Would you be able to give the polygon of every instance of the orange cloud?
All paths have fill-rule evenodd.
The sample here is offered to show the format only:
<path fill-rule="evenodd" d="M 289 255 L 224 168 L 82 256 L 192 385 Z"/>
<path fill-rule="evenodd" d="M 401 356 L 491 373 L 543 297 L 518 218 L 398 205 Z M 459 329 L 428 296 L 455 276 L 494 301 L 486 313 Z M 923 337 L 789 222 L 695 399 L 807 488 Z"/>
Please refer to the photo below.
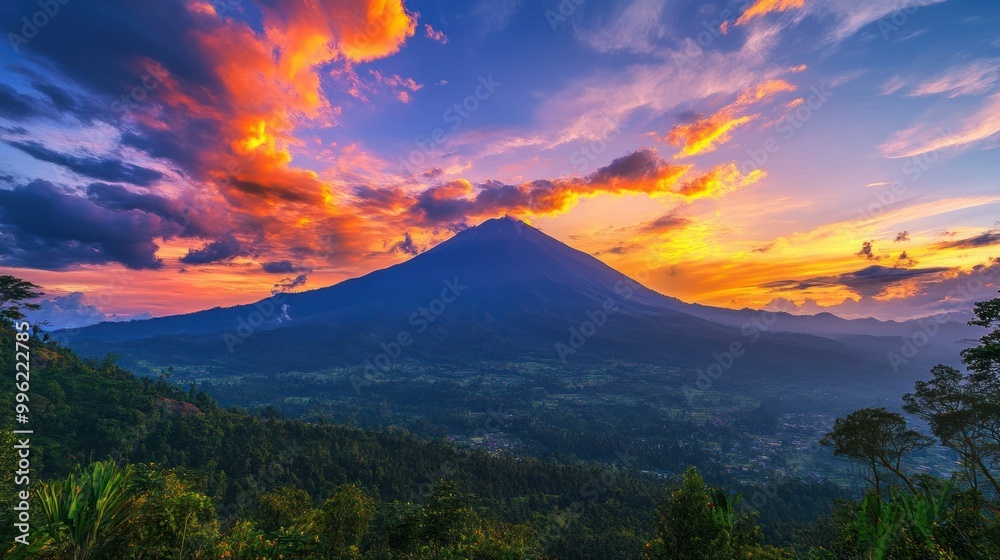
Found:
<path fill-rule="evenodd" d="M 232 161 L 227 155 L 236 155 L 241 175 L 255 175 L 259 170 L 274 173 L 286 168 L 291 159 L 289 147 L 298 142 L 292 134 L 296 125 L 301 119 L 317 119 L 326 124 L 333 124 L 338 110 L 331 107 L 321 89 L 319 68 L 340 58 L 349 59 L 393 52 L 407 35 L 396 36 L 395 24 L 382 24 L 377 20 L 364 20 L 365 12 L 357 13 L 358 8 L 345 8 L 333 2 L 303 4 L 295 2 L 269 8 L 264 15 L 264 34 L 258 35 L 243 22 L 226 19 L 193 34 L 212 64 L 223 90 L 224 98 L 213 100 L 218 108 L 215 117 L 222 126 L 221 134 L 229 139 L 230 154 L 215 154 L 212 162 L 216 168 L 225 168 Z M 338 47 L 348 44 L 343 38 L 346 34 L 358 39 L 352 28 L 371 29 L 365 54 L 357 46 L 350 53 Z M 368 15 L 395 14 L 385 2 L 372 0 Z M 392 35 L 393 48 L 386 45 L 389 39 L 385 34 Z"/>
<path fill-rule="evenodd" d="M 243 247 L 253 247 L 254 260 L 299 262 L 322 268 L 324 261 L 356 262 L 360 256 L 376 254 L 381 243 L 413 228 L 414 242 L 424 246 L 444 228 L 505 213 L 533 216 L 558 215 L 576 206 L 581 199 L 603 195 L 671 196 L 687 199 L 717 197 L 760 180 L 762 171 L 741 176 L 732 162 L 699 175 L 692 172 L 693 165 L 669 162 L 651 150 L 641 150 L 620 158 L 584 177 L 533 181 L 510 185 L 493 181 L 475 185 L 462 178 L 418 192 L 406 181 L 388 176 L 357 147 L 320 147 L 320 156 L 329 155 L 330 171 L 321 174 L 292 165 L 294 150 L 314 148 L 294 135 L 300 123 L 335 125 L 339 112 L 324 95 L 321 80 L 327 76 L 350 83 L 355 63 L 393 54 L 415 30 L 416 22 L 398 0 L 373 0 L 349 5 L 336 1 L 302 3 L 280 1 L 263 9 L 261 32 L 234 18 L 224 18 L 199 3 L 190 6 L 200 25 L 186 38 L 199 46 L 215 81 L 211 86 L 196 87 L 169 73 L 161 79 L 163 104 L 171 110 L 166 117 L 152 110 L 136 111 L 135 118 L 174 120 L 189 114 L 213 123 L 211 140 L 199 139 L 204 148 L 199 164 L 206 205 L 227 207 L 227 227 Z M 371 72 L 378 85 L 395 89 L 401 99 L 422 87 L 411 79 Z M 733 104 L 737 108 L 792 86 L 775 80 L 748 90 Z M 696 132 L 710 139 L 699 149 L 724 141 L 730 128 L 713 135 L 710 130 Z M 369 176 L 355 181 L 343 165 L 351 160 L 356 173 Z M 187 254 L 188 246 L 171 248 L 179 255 Z M 731 121 L 754 118 L 733 114 Z"/>
<path fill-rule="evenodd" d="M 645 194 L 651 196 L 662 195 L 671 192 L 678 181 L 688 170 L 690 166 L 663 164 L 640 177 L 610 177 L 604 178 L 593 175 L 588 178 L 564 181 L 527 183 L 521 187 L 531 202 L 522 209 L 511 209 L 529 212 L 534 215 L 551 215 L 565 212 L 576 204 L 581 197 L 589 197 L 605 194 L 621 195 L 626 194 Z"/>
<path fill-rule="evenodd" d="M 435 188 L 432 194 L 433 198 L 437 200 L 447 200 L 462 197 L 472 193 L 473 189 L 471 184 L 468 180 L 462 179 L 458 179 L 444 184 Z"/>
<path fill-rule="evenodd" d="M 773 79 L 756 85 L 753 89 L 743 93 L 736 102 L 741 105 L 748 105 L 772 95 L 783 92 L 791 92 L 796 90 L 795 86 L 784 80 L 778 79 Z"/>
<path fill-rule="evenodd" d="M 684 157 L 714 151 L 718 146 L 730 141 L 732 130 L 757 118 L 758 114 L 743 114 L 747 107 L 767 97 L 783 92 L 795 91 L 795 86 L 783 80 L 775 79 L 760 83 L 740 94 L 736 101 L 724 107 L 711 116 L 689 123 L 677 125 L 668 132 L 664 139 L 671 144 L 681 147 L 681 152 L 675 157 Z"/>
<path fill-rule="evenodd" d="M 465 180 L 450 181 L 414 194 L 408 194 L 399 189 L 378 189 L 367 187 L 355 190 L 357 214 L 377 213 L 382 223 L 395 222 L 401 227 L 436 228 L 504 214 L 531 217 L 553 216 L 569 211 L 583 199 L 603 195 L 645 195 L 653 197 L 674 197 L 688 200 L 717 197 L 757 182 L 766 175 L 758 169 L 746 175 L 740 174 L 735 161 L 720 165 L 702 174 L 691 175 L 692 165 L 671 163 L 650 150 L 640 150 L 617 159 L 587 176 L 552 180 L 543 179 L 516 184 L 505 184 L 492 180 L 476 186 Z M 388 208 L 405 210 L 389 213 Z"/>
<path fill-rule="evenodd" d="M 278 0 L 262 8 L 262 31 L 256 31 L 245 22 L 219 14 L 210 4 L 199 1 L 187 5 L 198 24 L 188 37 L 180 38 L 198 46 L 214 79 L 210 84 L 195 85 L 169 73 L 154 61 L 144 61 L 144 67 L 157 70 L 160 100 L 166 110 L 158 112 L 147 107 L 133 111 L 133 118 L 150 128 L 184 130 L 171 125 L 190 117 L 213 123 L 210 137 L 195 138 L 203 148 L 194 177 L 205 182 L 205 197 L 213 203 L 228 206 L 232 227 L 243 243 L 253 243 L 265 252 L 302 251 L 329 254 L 329 243 L 319 239 L 318 230 L 336 238 L 337 252 L 363 254 L 371 240 L 355 234 L 367 226 L 364 219 L 343 210 L 343 195 L 313 171 L 292 166 L 293 149 L 306 145 L 294 135 L 299 123 L 335 125 L 340 113 L 323 94 L 321 79 L 335 65 L 341 74 L 354 76 L 353 64 L 394 54 L 416 30 L 416 17 L 406 12 L 401 0 L 370 0 L 355 2 L 328 0 L 305 2 Z M 381 78 L 384 85 L 400 89 L 396 96 L 405 102 L 421 85 L 395 75 Z"/>
<path fill-rule="evenodd" d="M 672 144 L 681 147 L 680 157 L 715 151 L 716 147 L 730 140 L 730 132 L 734 129 L 753 120 L 756 115 L 746 115 L 734 118 L 732 108 L 728 107 L 713 115 L 688 124 L 678 125 L 669 131 L 665 139 Z"/>
<path fill-rule="evenodd" d="M 676 165 L 668 162 L 649 150 L 641 150 L 615 160 L 608 165 L 585 177 L 562 180 L 542 180 L 522 184 L 517 187 L 520 196 L 519 203 L 505 210 L 517 214 L 527 214 L 539 216 L 563 213 L 577 204 L 580 198 L 591 197 L 603 194 L 621 195 L 630 194 L 644 194 L 650 196 L 660 196 L 678 192 L 674 189 L 691 168 L 691 165 Z M 489 211 L 482 216 L 490 215 Z"/>
<path fill-rule="evenodd" d="M 742 25 L 757 17 L 765 15 L 769 13 L 778 12 L 801 8 L 804 4 L 806 0 L 758 0 L 753 4 L 736 20 L 736 25 Z"/>
<path fill-rule="evenodd" d="M 709 198 L 716 198 L 733 191 L 757 182 L 767 176 L 765 171 L 758 169 L 754 170 L 743 176 L 734 162 L 728 162 L 717 166 L 700 176 L 683 184 L 676 192 L 681 195 L 690 199 Z"/>
<path fill-rule="evenodd" d="M 338 29 L 345 32 L 339 45 L 341 50 L 348 59 L 355 62 L 372 60 L 393 54 L 399 50 L 405 40 L 414 35 L 416 27 L 416 18 L 405 10 L 401 0 L 368 0 L 364 14 L 354 13 L 354 18 L 343 20 Z M 338 5 L 336 10 L 331 10 L 325 15 L 330 21 L 343 15 L 336 12 L 343 8 Z M 350 32 L 343 28 L 350 26 Z"/>

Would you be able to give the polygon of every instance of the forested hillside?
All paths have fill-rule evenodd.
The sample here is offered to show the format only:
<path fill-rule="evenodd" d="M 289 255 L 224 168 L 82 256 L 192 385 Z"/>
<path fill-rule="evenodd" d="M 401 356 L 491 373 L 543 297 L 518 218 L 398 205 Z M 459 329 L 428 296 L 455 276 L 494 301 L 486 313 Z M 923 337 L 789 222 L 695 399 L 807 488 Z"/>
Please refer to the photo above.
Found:
<path fill-rule="evenodd" d="M 286 419 L 271 411 L 222 410 L 207 394 L 175 386 L 166 371 L 157 379 L 136 377 L 117 366 L 112 358 L 89 362 L 51 341 L 30 337 L 31 493 L 31 547 L 11 546 L 14 541 L 12 475 L 16 468 L 11 432 L 5 430 L 1 530 L 8 557 L 55 558 L 589 558 L 838 558 L 854 555 L 875 558 L 995 558 L 997 551 L 995 460 L 997 332 L 993 331 L 964 356 L 971 373 L 941 367 L 906 400 L 907 410 L 925 418 L 941 441 L 961 452 L 963 470 L 950 482 L 904 472 L 898 459 L 931 440 L 907 428 L 898 414 L 866 409 L 839 420 L 825 441 L 837 453 L 853 458 L 874 486 L 861 500 L 832 503 L 838 491 L 830 486 L 778 480 L 742 488 L 742 501 L 724 480 L 707 485 L 694 469 L 663 479 L 635 472 L 626 453 L 610 464 L 560 463 L 527 456 L 507 456 L 457 447 L 445 440 L 422 440 L 401 430 L 366 431 L 347 426 Z M 15 329 L 0 326 L 0 367 L 15 371 Z M 977 306 L 980 326 L 996 326 L 1000 299 Z M 14 402 L 14 384 L 6 383 L 0 393 L 5 403 Z M 953 396 L 959 408 L 945 409 Z"/>

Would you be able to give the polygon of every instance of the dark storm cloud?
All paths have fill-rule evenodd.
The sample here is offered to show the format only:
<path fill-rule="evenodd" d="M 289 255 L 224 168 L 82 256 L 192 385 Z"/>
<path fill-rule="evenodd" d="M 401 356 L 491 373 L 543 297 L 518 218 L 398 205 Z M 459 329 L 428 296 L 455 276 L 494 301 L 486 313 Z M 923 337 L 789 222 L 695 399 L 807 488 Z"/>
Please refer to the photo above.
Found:
<path fill-rule="evenodd" d="M 409 233 L 407 231 L 404 235 L 404 239 L 399 241 L 391 246 L 389 250 L 390 254 L 400 253 L 399 252 L 415 256 L 419 253 L 419 249 L 415 245 Z"/>
<path fill-rule="evenodd" d="M 467 215 L 476 214 L 477 201 L 473 199 L 460 198 L 456 193 L 452 183 L 429 188 L 417 195 L 410 212 L 422 217 L 425 223 L 437 223 L 464 220 Z"/>
<path fill-rule="evenodd" d="M 236 179 L 234 176 L 229 183 L 234 189 L 242 193 L 262 198 L 274 197 L 288 202 L 309 203 L 314 203 L 319 200 L 318 195 L 293 185 L 270 184 L 254 181 Z"/>
<path fill-rule="evenodd" d="M 208 236 L 213 229 L 207 221 L 178 200 L 173 200 L 157 195 L 149 193 L 135 193 L 119 185 L 100 183 L 92 183 L 86 188 L 87 198 L 106 208 L 119 211 L 132 210 L 139 210 L 147 213 L 154 214 L 184 227 L 181 236 Z"/>
<path fill-rule="evenodd" d="M 652 150 L 644 149 L 632 153 L 614 160 L 609 164 L 595 172 L 588 178 L 591 183 L 606 183 L 616 179 L 635 180 L 640 180 L 655 177 L 664 164 L 663 160 L 659 157 Z"/>
<path fill-rule="evenodd" d="M 919 263 L 914 259 L 908 255 L 907 251 L 903 251 L 897 258 L 897 266 L 910 267 L 914 266 Z"/>
<path fill-rule="evenodd" d="M 361 205 L 373 209 L 381 208 L 384 209 L 390 209 L 396 205 L 402 203 L 409 204 L 409 199 L 401 189 L 389 187 L 385 188 L 380 188 L 364 185 L 353 187 L 352 191 L 353 195 L 359 199 Z"/>
<path fill-rule="evenodd" d="M 520 189 L 516 186 L 504 184 L 498 181 L 490 181 L 480 185 L 481 189 L 476 199 L 481 211 L 485 212 L 494 211 L 498 214 L 502 213 L 508 209 L 523 207 L 530 203 L 528 194 Z"/>
<path fill-rule="evenodd" d="M 184 218 L 183 214 L 177 211 L 175 203 L 161 196 L 145 193 L 134 193 L 119 185 L 100 183 L 91 183 L 86 190 L 89 199 L 94 201 L 107 208 L 121 210 L 136 209 L 155 214 L 174 221 L 182 221 Z"/>
<path fill-rule="evenodd" d="M 158 61 L 173 75 L 201 85 L 216 85 L 210 68 L 189 36 L 198 26 L 197 21 L 182 2 L 134 2 L 127 0 L 106 0 L 99 2 L 75 2 L 62 8 L 38 33 L 19 48 L 22 54 L 32 52 L 40 55 L 57 67 L 62 73 L 98 92 L 117 98 L 140 82 L 141 69 L 135 67 L 135 61 L 148 59 Z M 0 4 L 0 29 L 19 31 L 22 26 L 21 18 L 39 11 L 37 0 L 8 0 Z"/>
<path fill-rule="evenodd" d="M 991 230 L 973 237 L 953 241 L 941 242 L 936 246 L 940 249 L 968 249 L 995 245 L 1000 243 L 1000 230 Z"/>
<path fill-rule="evenodd" d="M 816 277 L 804 280 L 784 280 L 763 284 L 762 287 L 769 288 L 780 291 L 800 291 L 819 287 L 842 286 L 850 289 L 864 296 L 873 296 L 882 292 L 887 286 L 907 280 L 938 275 L 951 269 L 941 267 L 919 269 L 892 268 L 874 265 L 857 271 L 833 276 L 826 276 Z"/>
<path fill-rule="evenodd" d="M 33 82 L 32 86 L 41 93 L 45 94 L 55 109 L 61 112 L 77 112 L 82 108 L 82 104 L 76 97 L 59 87 L 51 83 L 43 82 Z"/>
<path fill-rule="evenodd" d="M 691 219 L 672 213 L 668 213 L 652 221 L 645 224 L 640 228 L 642 232 L 649 233 L 662 233 L 683 228 L 692 223 Z"/>
<path fill-rule="evenodd" d="M 281 260 L 283 261 L 267 262 L 262 264 L 263 271 L 267 273 L 286 274 L 296 272 L 308 272 L 309 269 L 295 264 L 288 260 Z"/>
<path fill-rule="evenodd" d="M 121 138 L 122 145 L 140 150 L 156 158 L 165 158 L 173 161 L 190 173 L 202 170 L 206 164 L 202 147 L 212 145 L 219 141 L 219 123 L 209 119 L 202 119 L 189 116 L 183 119 L 172 119 L 170 128 L 164 129 L 142 129 L 137 132 L 125 132 Z"/>
<path fill-rule="evenodd" d="M 619 244 L 604 250 L 600 250 L 592 254 L 595 256 L 599 256 L 607 254 L 620 255 L 629 254 L 639 247 L 637 244 Z"/>
<path fill-rule="evenodd" d="M 24 66 L 13 66 L 14 70 L 30 78 L 38 98 L 0 84 L 0 115 L 17 118 L 41 115 L 56 119 L 63 115 L 72 115 L 85 122 L 96 119 L 117 125 L 124 114 L 121 107 L 138 105 L 140 111 L 158 107 L 160 120 L 171 124 L 167 129 L 156 129 L 134 122 L 122 136 L 122 144 L 144 151 L 152 156 L 172 159 L 187 172 L 202 171 L 204 151 L 220 142 L 219 123 L 157 104 L 157 95 L 163 89 L 146 61 L 153 61 L 175 81 L 184 85 L 184 95 L 206 106 L 227 110 L 225 90 L 192 34 L 209 32 L 210 19 L 197 17 L 181 2 L 138 3 L 125 0 L 108 0 L 100 2 L 73 2 L 65 7 L 19 49 L 26 64 L 40 58 L 45 60 L 45 66 L 88 93 L 88 97 L 79 97 Z M 37 0 L 10 0 L 0 3 L 0 29 L 20 31 L 22 17 L 39 11 Z M 95 179 L 117 181 L 108 177 L 89 175 Z M 139 90 L 143 98 L 134 97 Z"/>
<path fill-rule="evenodd" d="M 208 264 L 227 261 L 239 256 L 249 253 L 243 246 L 241 242 L 232 235 L 227 235 L 211 242 L 199 249 L 189 249 L 187 254 L 179 260 L 186 264 Z"/>
<path fill-rule="evenodd" d="M 57 85 L 44 76 L 28 68 L 16 64 L 6 67 L 10 72 L 25 75 L 30 81 L 30 87 L 39 95 L 33 95 L 28 91 L 19 91 L 6 84 L 0 84 L 0 116 L 4 116 L 12 120 L 18 120 L 38 116 L 57 118 L 62 115 L 71 115 L 84 122 L 89 122 L 95 118 L 107 114 L 109 108 L 98 105 L 91 99 L 81 97 Z"/>
<path fill-rule="evenodd" d="M 21 119 L 37 115 L 42 113 L 42 106 L 39 100 L 29 95 L 23 94 L 18 92 L 8 85 L 0 83 L 0 116 L 6 117 L 12 119 Z"/>
<path fill-rule="evenodd" d="M 288 292 L 305 284 L 307 280 L 307 274 L 303 273 L 293 278 L 285 278 L 274 284 L 270 293 L 275 294 Z"/>
<path fill-rule="evenodd" d="M 54 151 L 34 141 L 13 141 L 8 140 L 7 144 L 20 150 L 39 160 L 49 162 L 66 168 L 76 173 L 92 178 L 106 181 L 132 183 L 141 186 L 149 186 L 164 176 L 161 172 L 113 159 L 75 156 Z"/>
<path fill-rule="evenodd" d="M 152 240 L 157 237 L 172 237 L 180 232 L 181 226 L 166 221 L 157 215 L 133 209 L 123 211 L 106 208 L 88 199 L 70 194 L 45 181 L 37 180 L 28 184 L 0 191 L 0 212 L 2 219 L 0 230 L 0 263 L 9 266 L 20 266 L 56 270 L 61 270 L 76 264 L 99 264 L 117 262 L 134 269 L 159 268 L 164 264 L 155 254 L 158 247 Z"/>
<path fill-rule="evenodd" d="M 864 241 L 862 245 L 862 249 L 855 255 L 864 258 L 868 260 L 878 260 L 881 258 L 874 253 L 873 245 L 873 241 Z"/>

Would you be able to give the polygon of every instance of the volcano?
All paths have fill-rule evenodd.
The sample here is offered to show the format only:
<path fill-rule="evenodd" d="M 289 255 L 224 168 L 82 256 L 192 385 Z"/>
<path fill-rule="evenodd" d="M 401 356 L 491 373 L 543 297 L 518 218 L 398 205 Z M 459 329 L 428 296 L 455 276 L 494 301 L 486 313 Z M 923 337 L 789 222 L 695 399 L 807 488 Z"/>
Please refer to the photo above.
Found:
<path fill-rule="evenodd" d="M 748 377 L 790 375 L 799 378 L 898 377 L 901 373 L 890 368 L 884 356 L 899 345 L 899 337 L 853 333 L 850 320 L 838 331 L 824 318 L 822 336 L 808 332 L 811 318 L 762 312 L 734 311 L 689 304 L 647 288 L 591 256 L 570 247 L 517 219 L 506 217 L 487 220 L 402 263 L 327 287 L 298 293 L 281 294 L 250 304 L 140 321 L 103 323 L 74 331 L 54 333 L 81 352 L 98 356 L 111 351 L 132 365 L 147 363 L 220 367 L 232 372 L 320 371 L 327 368 L 415 363 L 465 366 L 483 361 L 533 361 L 569 368 L 624 361 L 695 371 L 716 364 Z M 838 332 L 853 337 L 850 345 L 837 337 Z"/>

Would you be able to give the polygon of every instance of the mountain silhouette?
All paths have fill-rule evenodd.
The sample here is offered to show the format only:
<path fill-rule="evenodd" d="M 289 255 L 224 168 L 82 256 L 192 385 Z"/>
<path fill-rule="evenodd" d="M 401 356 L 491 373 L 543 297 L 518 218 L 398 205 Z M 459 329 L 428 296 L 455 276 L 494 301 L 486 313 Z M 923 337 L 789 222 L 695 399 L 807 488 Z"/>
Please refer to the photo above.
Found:
<path fill-rule="evenodd" d="M 749 378 L 776 375 L 810 378 L 877 375 L 879 379 L 895 379 L 901 375 L 886 362 L 886 352 L 899 347 L 898 337 L 876 337 L 851 331 L 851 321 L 794 317 L 786 314 L 728 310 L 688 304 L 649 289 L 591 256 L 570 247 L 512 217 L 489 219 L 402 263 L 327 287 L 298 293 L 281 294 L 250 304 L 153 319 L 120 323 L 108 322 L 81 329 L 54 333 L 82 352 L 96 356 L 112 351 L 131 364 L 149 363 L 217 367 L 230 372 L 310 371 L 333 367 L 371 367 L 376 361 L 387 369 L 408 363 L 467 364 L 490 360 L 537 361 L 560 367 L 585 367 L 627 360 L 693 372 L 721 362 L 734 374 Z M 821 321 L 826 335 L 843 321 L 843 334 L 853 335 L 851 346 L 832 336 L 809 334 L 809 321 Z M 738 348 L 743 351 L 731 361 L 727 356 Z"/>

